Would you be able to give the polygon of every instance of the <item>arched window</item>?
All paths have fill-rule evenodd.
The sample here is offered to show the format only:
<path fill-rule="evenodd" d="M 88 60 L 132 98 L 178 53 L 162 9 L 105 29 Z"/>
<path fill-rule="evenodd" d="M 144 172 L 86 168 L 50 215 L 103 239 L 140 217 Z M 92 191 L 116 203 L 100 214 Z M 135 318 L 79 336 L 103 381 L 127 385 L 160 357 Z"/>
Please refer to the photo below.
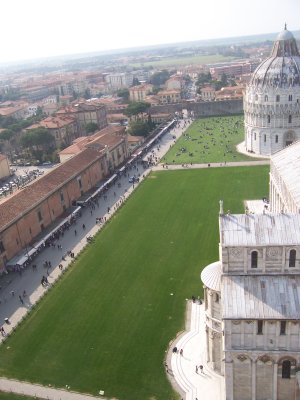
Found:
<path fill-rule="evenodd" d="M 270 115 L 267 116 L 267 117 L 267 120 L 269 124 L 271 119 Z"/>
<path fill-rule="evenodd" d="M 251 268 L 257 268 L 258 262 L 258 253 L 257 251 L 253 251 L 251 254 Z"/>
<path fill-rule="evenodd" d="M 289 256 L 289 267 L 295 267 L 296 259 L 296 250 L 292 249 L 291 251 L 290 249 Z"/>
<path fill-rule="evenodd" d="M 292 95 L 289 95 L 288 98 L 289 101 L 292 101 Z"/>
<path fill-rule="evenodd" d="M 258 95 L 256 93 L 255 97 L 255 101 L 259 100 L 258 99 Z"/>
<path fill-rule="evenodd" d="M 219 295 L 217 292 L 215 295 L 215 302 L 218 303 L 219 303 Z"/>
<path fill-rule="evenodd" d="M 276 95 L 276 102 L 280 102 L 280 95 Z"/>
<path fill-rule="evenodd" d="M 278 143 L 278 135 L 276 135 L 275 138 L 275 143 Z"/>
<path fill-rule="evenodd" d="M 288 118 L 288 122 L 291 123 L 292 121 L 292 115 L 289 115 Z"/>
<path fill-rule="evenodd" d="M 264 100 L 265 98 L 265 102 L 269 101 L 268 100 L 268 96 L 266 94 Z"/>
<path fill-rule="evenodd" d="M 282 363 L 282 378 L 285 379 L 290 379 L 291 371 L 291 361 L 287 360 L 284 360 Z"/>

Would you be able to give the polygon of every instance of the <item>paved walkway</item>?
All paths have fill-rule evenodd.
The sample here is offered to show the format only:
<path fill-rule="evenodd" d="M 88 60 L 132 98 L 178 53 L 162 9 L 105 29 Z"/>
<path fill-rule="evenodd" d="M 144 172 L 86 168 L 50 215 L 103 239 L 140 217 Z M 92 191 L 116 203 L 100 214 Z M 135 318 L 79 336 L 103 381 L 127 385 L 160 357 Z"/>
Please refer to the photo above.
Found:
<path fill-rule="evenodd" d="M 205 315 L 204 304 L 192 303 L 190 313 L 190 327 L 188 331 L 181 335 L 179 339 L 175 340 L 172 347 L 176 346 L 178 350 L 183 349 L 183 356 L 179 353 L 172 353 L 171 360 L 171 370 L 169 370 L 170 375 L 173 376 L 176 381 L 185 395 L 186 400 L 225 400 L 225 382 L 224 377 L 211 370 L 206 361 L 206 344 L 205 321 Z M 204 365 L 203 374 L 199 370 L 196 373 L 196 366 Z"/>
<path fill-rule="evenodd" d="M 35 385 L 25 382 L 18 381 L 10 379 L 0 378 L 0 390 L 4 392 L 11 392 L 22 395 L 30 396 L 34 398 L 42 399 L 57 400 L 88 400 L 99 399 L 99 397 L 95 397 L 87 394 L 82 394 L 74 392 L 67 390 L 60 389 L 56 389 L 49 387 L 44 387 L 40 385 Z M 100 396 L 101 400 L 105 397 Z"/>
<path fill-rule="evenodd" d="M 219 163 L 191 164 L 193 165 L 189 164 L 178 165 L 180 164 L 170 165 L 160 164 L 153 167 L 152 169 L 153 171 L 162 170 L 169 170 L 190 169 L 215 168 L 226 167 L 252 166 L 265 165 L 270 165 L 270 160 L 263 160 L 259 161 L 241 161 L 233 162 Z"/>

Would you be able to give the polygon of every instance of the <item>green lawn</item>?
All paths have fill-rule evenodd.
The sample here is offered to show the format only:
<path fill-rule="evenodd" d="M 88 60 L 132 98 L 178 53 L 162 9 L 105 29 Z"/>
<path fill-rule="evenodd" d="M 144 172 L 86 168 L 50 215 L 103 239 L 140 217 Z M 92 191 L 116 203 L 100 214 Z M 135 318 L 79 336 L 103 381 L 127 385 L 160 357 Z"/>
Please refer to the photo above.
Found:
<path fill-rule="evenodd" d="M 235 59 L 234 57 L 216 54 L 214 55 L 200 55 L 184 57 L 167 57 L 160 60 L 140 63 L 130 63 L 131 66 L 136 67 L 140 67 L 141 65 L 146 66 L 152 66 L 157 68 L 161 67 L 162 68 L 175 66 L 186 65 L 205 64 L 222 62 L 231 61 Z"/>
<path fill-rule="evenodd" d="M 10 338 L 0 348 L 0 375 L 62 387 L 70 385 L 71 389 L 96 394 L 101 389 L 105 391 L 105 395 L 122 400 L 165 400 L 178 399 L 167 379 L 162 364 L 169 342 L 184 326 L 184 319 L 187 297 L 202 295 L 202 286 L 199 275 L 204 266 L 218 259 L 218 211 L 220 198 L 224 199 L 224 207 L 234 212 L 243 212 L 242 199 L 260 198 L 268 194 L 268 167 L 242 167 L 197 170 L 163 171 L 152 173 L 114 218 L 97 237 L 95 242 L 80 257 L 77 263 L 66 274 Z"/>
<path fill-rule="evenodd" d="M 244 155 L 236 151 L 236 145 L 240 143 L 244 140 L 244 130 L 243 115 L 238 116 L 205 117 L 197 120 L 189 127 L 185 133 L 167 153 L 163 160 L 169 164 L 196 163 L 205 163 L 237 161 L 242 161 L 247 160 L 252 162 L 255 158 Z"/>
<path fill-rule="evenodd" d="M 12 393 L 8 393 L 0 392 L 0 400 L 30 400 L 34 399 L 32 397 L 17 395 Z"/>

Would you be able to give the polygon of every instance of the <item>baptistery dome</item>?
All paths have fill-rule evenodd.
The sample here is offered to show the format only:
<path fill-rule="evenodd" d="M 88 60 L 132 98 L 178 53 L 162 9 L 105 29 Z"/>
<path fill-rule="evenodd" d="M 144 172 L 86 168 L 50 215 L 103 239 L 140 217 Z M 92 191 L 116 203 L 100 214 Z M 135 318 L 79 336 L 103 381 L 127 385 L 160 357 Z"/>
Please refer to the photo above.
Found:
<path fill-rule="evenodd" d="M 277 37 L 272 50 L 270 56 L 259 65 L 253 74 L 245 92 L 244 101 L 245 125 L 245 139 L 246 149 L 250 152 L 262 155 L 270 155 L 290 144 L 294 141 L 300 139 L 300 121 L 299 117 L 300 97 L 300 60 L 299 51 L 293 34 L 289 31 L 285 28 Z"/>

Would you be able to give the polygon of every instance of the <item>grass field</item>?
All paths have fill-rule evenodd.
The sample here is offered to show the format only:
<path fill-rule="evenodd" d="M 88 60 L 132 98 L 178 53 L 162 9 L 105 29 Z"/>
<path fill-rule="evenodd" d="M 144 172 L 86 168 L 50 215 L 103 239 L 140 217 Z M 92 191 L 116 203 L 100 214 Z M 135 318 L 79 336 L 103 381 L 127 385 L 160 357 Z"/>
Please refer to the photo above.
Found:
<path fill-rule="evenodd" d="M 244 140 L 244 134 L 243 115 L 233 116 L 210 117 L 202 118 L 197 120 L 190 126 L 186 132 L 169 151 L 162 160 L 170 164 L 195 163 L 205 163 L 239 161 L 254 161 L 255 158 L 244 155 L 236 151 L 236 145 L 240 143 Z"/>
<path fill-rule="evenodd" d="M 32 397 L 23 396 L 14 394 L 12 393 L 8 393 L 0 392 L 0 400 L 32 400 Z"/>
<path fill-rule="evenodd" d="M 96 238 L 95 242 L 80 257 L 76 264 L 72 267 L 10 338 L 0 348 L 0 375 L 62 387 L 69 385 L 75 390 L 97 394 L 100 389 L 104 390 L 106 396 L 124 400 L 164 400 L 179 399 L 171 387 L 164 372 L 163 361 L 169 342 L 183 328 L 187 297 L 202 295 L 202 286 L 199 275 L 204 266 L 218 259 L 218 211 L 220 198 L 224 199 L 224 207 L 234 212 L 243 212 L 242 200 L 267 196 L 269 167 L 243 167 L 197 170 L 163 171 L 152 173 L 120 211 Z"/>
<path fill-rule="evenodd" d="M 203 55 L 183 57 L 170 57 L 162 59 L 163 60 L 145 62 L 141 63 L 130 63 L 131 66 L 136 67 L 140 67 L 141 65 L 146 66 L 151 66 L 159 68 L 183 65 L 206 64 L 222 62 L 231 61 L 236 58 L 229 56 L 226 57 L 221 55 L 215 54 L 217 55 Z"/>

